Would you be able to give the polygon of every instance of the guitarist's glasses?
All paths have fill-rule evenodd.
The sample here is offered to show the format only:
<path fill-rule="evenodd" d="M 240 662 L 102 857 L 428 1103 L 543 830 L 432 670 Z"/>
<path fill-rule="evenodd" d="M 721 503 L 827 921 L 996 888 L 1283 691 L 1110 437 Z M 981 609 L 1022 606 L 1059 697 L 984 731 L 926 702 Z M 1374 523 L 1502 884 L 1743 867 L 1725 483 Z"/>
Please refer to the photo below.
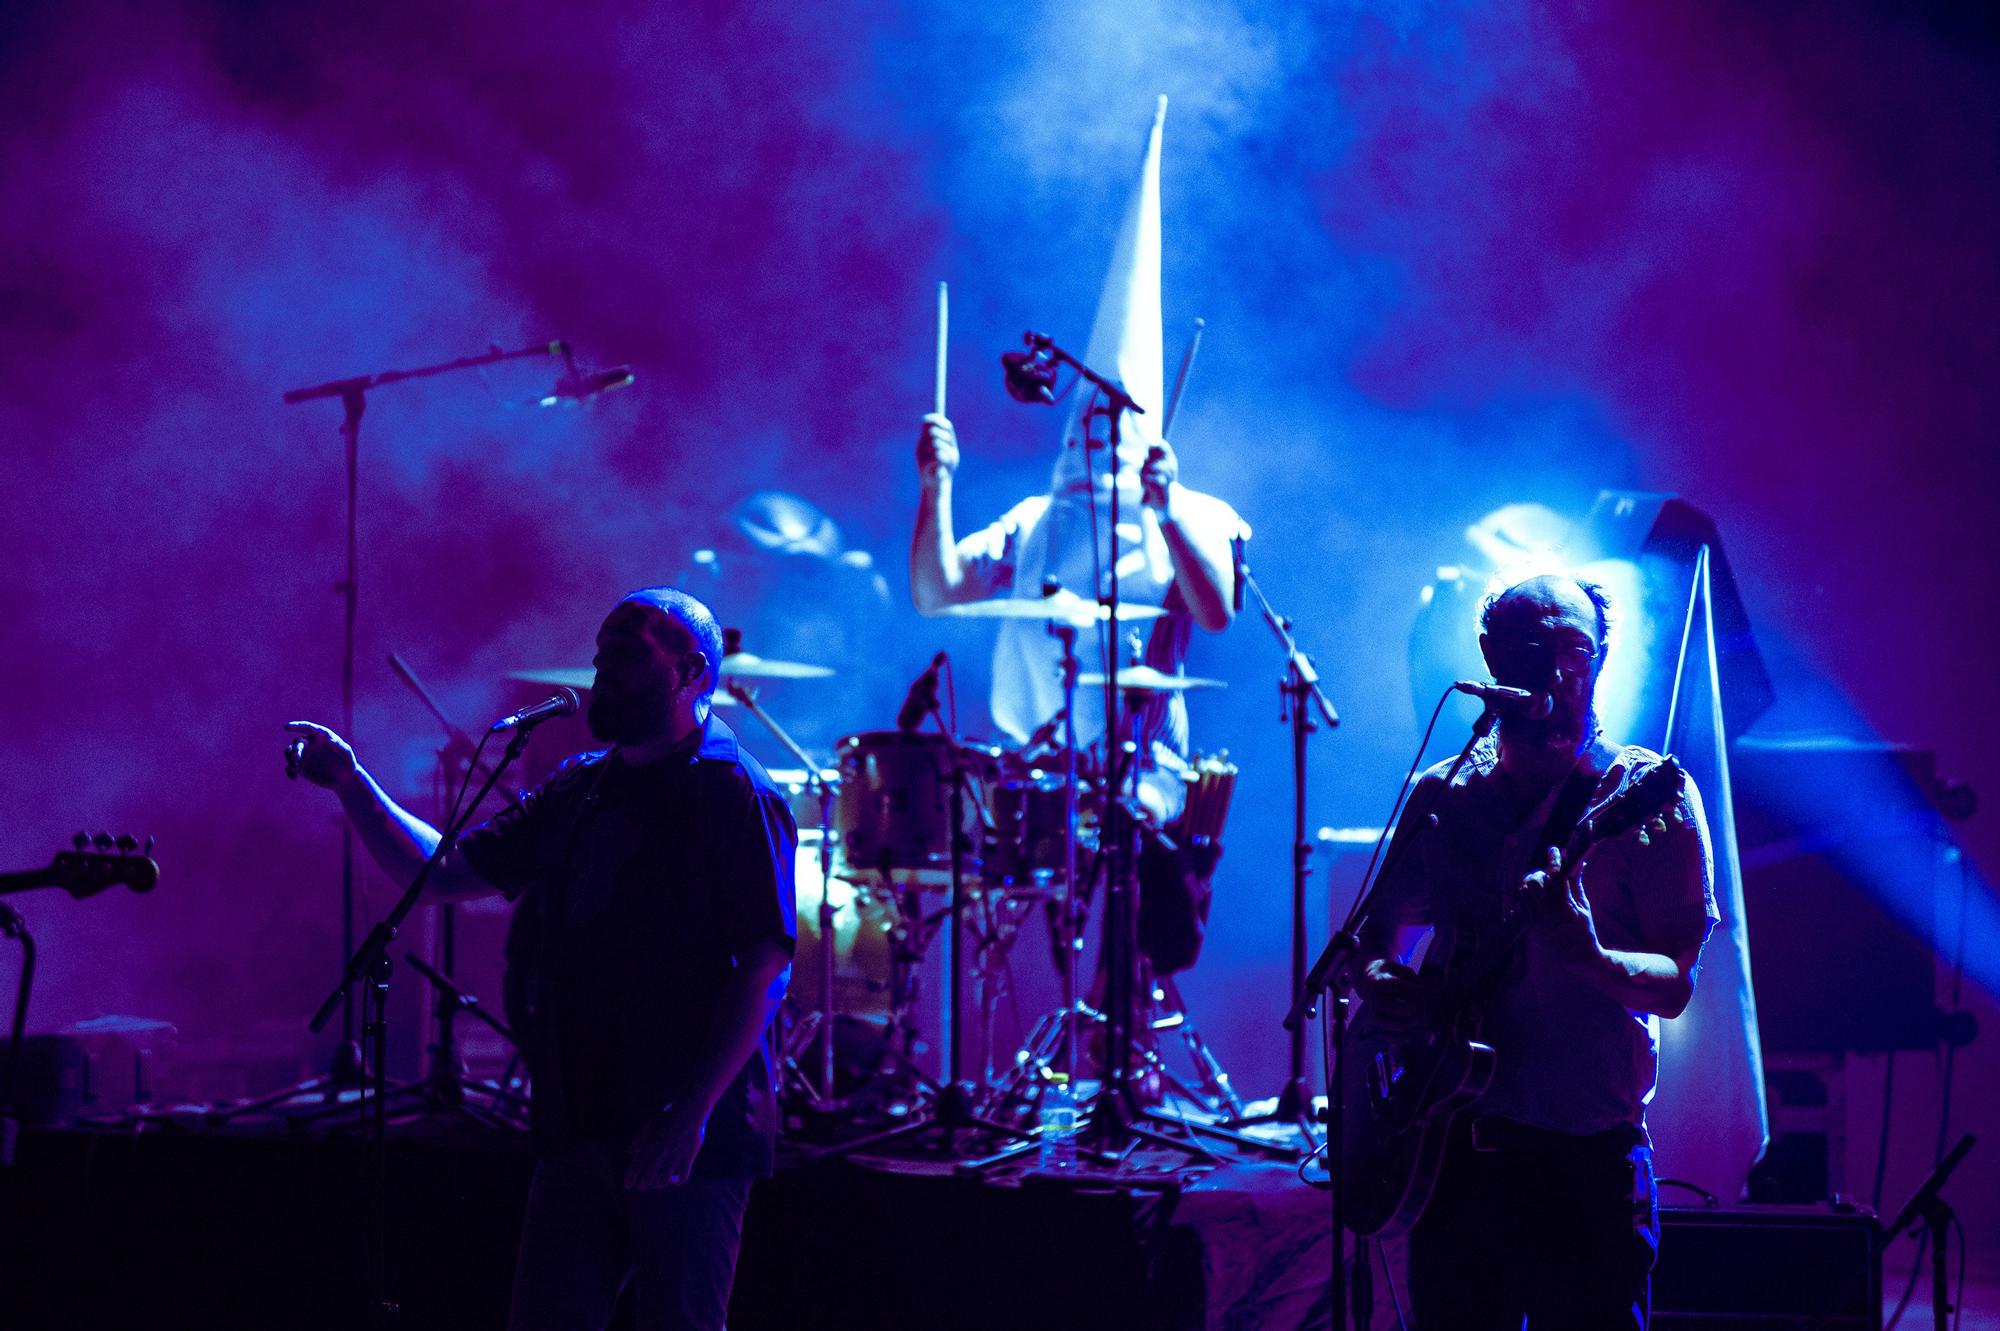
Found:
<path fill-rule="evenodd" d="M 1534 641 L 1525 641 L 1508 648 L 1506 661 L 1524 678 L 1550 679 L 1557 668 L 1568 678 L 1588 672 L 1602 651 L 1596 643 L 1574 641 L 1551 645 Z"/>

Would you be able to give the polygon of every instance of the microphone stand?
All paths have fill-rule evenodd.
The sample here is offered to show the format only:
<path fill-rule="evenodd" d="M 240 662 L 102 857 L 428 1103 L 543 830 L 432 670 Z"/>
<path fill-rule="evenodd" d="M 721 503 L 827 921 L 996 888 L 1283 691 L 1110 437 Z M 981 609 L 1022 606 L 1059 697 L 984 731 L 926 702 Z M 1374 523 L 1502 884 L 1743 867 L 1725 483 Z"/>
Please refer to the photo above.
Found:
<path fill-rule="evenodd" d="M 1976 1142 L 1976 1136 L 1965 1134 L 1911 1196 L 1878 1239 L 1876 1249 L 1879 1258 L 1902 1231 L 1918 1219 L 1923 1222 L 1930 1249 L 1932 1314 L 1935 1331 L 1946 1331 L 1947 1326 L 1955 1323 L 1947 1277 L 1947 1245 L 1950 1228 L 1956 1218 L 1953 1209 L 1942 1197 L 1942 1188 Z"/>
<path fill-rule="evenodd" d="M 415 907 L 434 868 L 449 853 L 464 828 L 506 768 L 519 759 L 533 727 L 524 724 L 514 729 L 502 758 L 455 821 L 442 831 L 438 843 L 387 916 L 378 922 L 344 964 L 342 976 L 309 1022 L 309 1029 L 317 1035 L 346 1002 L 354 986 L 366 982 L 370 1008 L 363 1029 L 372 1065 L 372 1087 L 364 1087 L 364 1098 L 371 1108 L 371 1162 L 369 1192 L 369 1243 L 367 1311 L 370 1326 L 393 1326 L 401 1309 L 387 1294 L 386 1184 L 387 1164 L 387 1008 L 393 963 L 387 951 L 404 919 Z"/>
<path fill-rule="evenodd" d="M 1104 403 L 1089 410 L 1103 413 L 1108 422 L 1105 473 L 1109 482 L 1111 555 L 1106 586 L 1098 589 L 1101 652 L 1104 670 L 1105 798 L 1101 832 L 1106 864 L 1106 914 L 1103 944 L 1108 993 L 1105 1005 L 1105 1051 L 1100 1090 L 1079 1135 L 1079 1150 L 1123 1156 L 1143 1142 L 1182 1153 L 1203 1164 L 1220 1164 L 1221 1158 L 1193 1138 L 1198 1132 L 1245 1145 L 1263 1145 L 1216 1126 L 1183 1120 L 1137 1104 L 1131 1073 L 1137 963 L 1136 913 L 1133 900 L 1136 824 L 1125 816 L 1120 794 L 1129 776 L 1136 792 L 1140 755 L 1139 737 L 1122 741 L 1116 645 L 1119 631 L 1120 589 L 1116 541 L 1120 519 L 1119 454 L 1125 413 L 1145 414 L 1120 384 L 1101 375 L 1042 334 L 1029 331 L 1024 340 L 1033 352 L 1068 366 L 1101 394 Z M 1180 1128 L 1190 1136 L 1183 1138 L 1156 1129 L 1153 1124 Z M 1089 411 L 1084 420 L 1086 447 L 1090 447 Z"/>
<path fill-rule="evenodd" d="M 408 370 L 387 370 L 290 390 L 281 395 L 285 405 L 338 397 L 344 410 L 340 431 L 345 447 L 346 519 L 346 554 L 344 575 L 334 586 L 343 599 L 342 695 L 341 722 L 343 738 L 353 742 L 356 632 L 359 605 L 358 560 L 359 433 L 368 390 L 403 381 L 430 377 L 514 359 L 542 356 L 570 357 L 567 343 L 558 340 L 510 351 L 495 348 L 484 354 Z M 328 1105 L 338 1102 L 340 1090 L 360 1086 L 366 1078 L 355 1026 L 352 988 L 340 998 L 341 1036 L 328 1077 L 311 1079 L 228 1111 L 231 1115 L 274 1104 L 303 1094 L 318 1093 Z M 342 956 L 354 951 L 354 833 L 343 819 L 340 899 Z"/>
<path fill-rule="evenodd" d="M 1330 1184 L 1332 1277 L 1331 1298 L 1334 1331 L 1344 1331 L 1348 1323 L 1348 1284 L 1345 1258 L 1344 1183 L 1342 1160 L 1346 1111 L 1345 1054 L 1351 983 L 1345 962 L 1358 950 L 1379 885 L 1416 836 L 1396 842 L 1392 831 L 1388 854 L 1306 976 L 1283 1023 L 1295 1036 L 1315 1013 L 1322 992 L 1328 996 L 1329 1041 L 1332 1056 L 1328 1082 L 1326 1161 Z M 1356 1236 L 1354 1303 L 1357 1326 L 1366 1328 L 1372 1312 L 1372 1272 L 1368 1263 L 1367 1239 Z M 1444 779 L 1439 791 L 1440 800 L 1478 742 L 1489 734 L 1500 715 L 1489 702 Z M 1406 806 L 1397 823 L 1410 816 Z"/>
<path fill-rule="evenodd" d="M 487 1127 L 521 1127 L 512 1118 L 514 1097 L 496 1084 L 469 1086 L 455 1037 L 455 1017 L 463 1010 L 485 1019 L 477 999 L 454 985 L 457 923 L 457 907 L 448 901 L 436 907 L 438 971 L 420 962 L 413 952 L 404 955 L 435 990 L 433 1039 L 427 1073 L 409 1088 L 422 1092 L 426 1108 L 457 1114 Z M 436 718 L 448 739 L 439 751 L 435 795 L 439 812 L 448 814 L 456 759 L 465 763 L 472 774 L 497 780 L 497 774 L 477 757 L 478 744 L 445 714 L 410 666 L 393 650 L 386 659 L 391 668 Z M 497 1102 L 491 1106 L 480 1106 L 467 1099 L 467 1090 L 476 1089 Z M 518 790 L 502 788 L 510 803 L 522 798 Z M 499 1028 L 509 1045 L 520 1050 L 510 1031 Z"/>
<path fill-rule="evenodd" d="M 1322 689 L 1314 663 L 1298 646 L 1292 634 L 1293 620 L 1277 613 L 1239 555 L 1237 581 L 1254 596 L 1261 615 L 1284 651 L 1287 669 L 1279 688 L 1282 710 L 1290 725 L 1292 739 L 1293 813 L 1291 955 L 1291 984 L 1294 1006 L 1306 984 L 1306 902 L 1313 850 L 1306 831 L 1307 752 L 1309 736 L 1317 731 L 1322 720 L 1329 730 L 1340 724 L 1338 715 Z M 1272 1111 L 1230 1121 L 1235 1128 L 1261 1122 L 1282 1122 L 1300 1127 L 1309 1148 L 1317 1140 L 1307 1085 L 1305 1023 L 1288 1021 L 1289 1059 L 1287 1080 Z"/>
<path fill-rule="evenodd" d="M 20 1072 L 26 1022 L 37 958 L 36 946 L 22 916 L 4 900 L 0 900 L 0 935 L 18 939 L 22 950 L 22 965 L 18 981 L 6 1059 L 5 1095 L 0 1100 L 0 1171 L 13 1167 L 19 1132 Z"/>

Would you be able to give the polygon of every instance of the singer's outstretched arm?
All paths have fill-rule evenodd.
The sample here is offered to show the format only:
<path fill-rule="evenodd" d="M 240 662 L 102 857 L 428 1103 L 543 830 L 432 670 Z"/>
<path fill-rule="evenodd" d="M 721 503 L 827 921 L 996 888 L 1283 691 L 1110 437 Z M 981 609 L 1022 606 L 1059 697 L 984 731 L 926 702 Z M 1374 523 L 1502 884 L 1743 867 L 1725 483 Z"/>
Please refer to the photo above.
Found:
<path fill-rule="evenodd" d="M 951 422 L 942 415 L 929 414 L 925 417 L 916 452 L 921 487 L 910 555 L 911 589 L 917 611 L 932 615 L 951 605 L 971 598 L 963 577 L 963 568 L 958 552 L 952 512 L 952 484 L 960 456 Z"/>
<path fill-rule="evenodd" d="M 334 732 L 308 722 L 291 722 L 285 727 L 306 744 L 297 761 L 298 774 L 315 784 L 333 790 L 367 852 L 400 889 L 407 888 L 438 845 L 440 834 L 427 822 L 399 806 L 356 759 L 351 748 Z M 425 885 L 424 902 L 459 900 L 497 891 L 461 860 L 448 857 L 433 870 Z"/>

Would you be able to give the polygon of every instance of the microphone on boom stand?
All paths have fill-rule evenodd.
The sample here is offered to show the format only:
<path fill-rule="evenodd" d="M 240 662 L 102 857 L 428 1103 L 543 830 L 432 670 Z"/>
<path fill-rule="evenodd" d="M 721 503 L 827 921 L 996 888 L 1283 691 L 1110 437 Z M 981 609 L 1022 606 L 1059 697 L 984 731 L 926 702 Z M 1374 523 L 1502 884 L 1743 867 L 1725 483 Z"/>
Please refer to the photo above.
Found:
<path fill-rule="evenodd" d="M 899 731 L 909 733 L 917 731 L 922 725 L 925 718 L 937 705 L 937 691 L 940 672 L 947 659 L 947 654 L 941 651 L 934 657 L 927 669 L 914 680 L 897 715 L 896 724 Z"/>
<path fill-rule="evenodd" d="M 1027 404 L 1051 405 L 1055 402 L 1054 385 L 1057 375 L 1056 364 L 1044 347 L 1037 345 L 1037 335 L 1028 334 L 1029 351 L 1007 351 L 1001 355 L 1006 391 L 1014 400 Z"/>
<path fill-rule="evenodd" d="M 495 734 L 515 730 L 524 731 L 553 718 L 572 715 L 580 708 L 579 696 L 571 688 L 559 688 L 557 694 L 542 702 L 525 707 L 495 722 L 488 731 Z"/>
<path fill-rule="evenodd" d="M 1456 681 L 1451 689 L 1479 699 L 1495 711 L 1520 711 L 1528 720 L 1546 719 L 1553 712 L 1553 696 L 1547 691 L 1536 691 L 1494 684 L 1482 684 L 1470 681 Z"/>

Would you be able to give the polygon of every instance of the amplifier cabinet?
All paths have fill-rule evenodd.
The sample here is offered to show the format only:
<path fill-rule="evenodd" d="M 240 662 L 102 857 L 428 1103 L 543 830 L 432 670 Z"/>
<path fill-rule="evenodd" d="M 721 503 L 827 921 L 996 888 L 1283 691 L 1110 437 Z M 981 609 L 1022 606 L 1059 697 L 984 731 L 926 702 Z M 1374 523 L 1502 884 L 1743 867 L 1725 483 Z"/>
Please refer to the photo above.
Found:
<path fill-rule="evenodd" d="M 1653 1331 L 1880 1331 L 1882 1319 L 1881 1262 L 1876 1250 L 1880 1226 L 1872 1211 L 1819 1205 L 1741 1205 L 1712 1208 L 1661 1207 L 1662 1241 L 1653 1281 Z"/>

